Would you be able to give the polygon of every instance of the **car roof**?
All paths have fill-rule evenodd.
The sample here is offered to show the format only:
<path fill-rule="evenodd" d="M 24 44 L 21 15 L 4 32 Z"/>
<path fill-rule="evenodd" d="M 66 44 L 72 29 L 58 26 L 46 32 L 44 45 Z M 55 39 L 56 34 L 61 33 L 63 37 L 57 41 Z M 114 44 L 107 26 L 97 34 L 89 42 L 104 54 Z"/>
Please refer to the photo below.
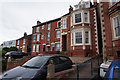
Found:
<path fill-rule="evenodd" d="M 50 57 L 48 58 L 52 57 L 63 56 L 67 57 L 65 55 L 61 54 L 51 54 L 53 55 L 47 54 L 48 55 L 44 54 L 42 55 L 37 55 L 40 56 Z"/>

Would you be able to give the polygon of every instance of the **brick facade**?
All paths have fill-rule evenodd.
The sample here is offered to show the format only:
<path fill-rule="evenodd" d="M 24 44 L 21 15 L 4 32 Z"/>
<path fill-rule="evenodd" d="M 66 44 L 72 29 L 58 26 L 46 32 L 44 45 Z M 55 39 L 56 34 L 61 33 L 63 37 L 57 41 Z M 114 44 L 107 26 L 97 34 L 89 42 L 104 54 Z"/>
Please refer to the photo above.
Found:
<path fill-rule="evenodd" d="M 25 33 L 24 32 L 24 36 L 16 40 L 16 47 L 17 47 L 19 51 L 30 54 L 31 52 L 31 41 L 32 35 L 28 35 Z"/>
<path fill-rule="evenodd" d="M 100 4 L 100 11 L 101 15 L 100 13 L 101 19 L 101 25 L 102 37 L 103 47 L 103 51 L 104 57 L 105 57 L 110 54 L 112 54 L 116 60 L 119 56 L 120 58 L 120 1 L 118 2 L 114 2 L 114 4 L 109 0 L 106 2 L 101 1 Z M 117 21 L 115 21 L 116 16 L 118 16 Z M 116 30 L 115 29 L 115 27 L 117 27 Z M 118 31 L 115 31 L 117 30 L 118 28 Z M 115 26 L 116 25 L 118 26 Z"/>
<path fill-rule="evenodd" d="M 91 5 L 91 3 L 89 2 L 80 2 L 83 3 L 84 3 L 88 6 L 81 8 L 78 9 L 77 6 L 81 5 L 80 3 L 76 5 L 75 4 L 76 9 L 74 10 L 70 5 L 69 13 L 66 14 L 59 18 L 42 23 L 39 21 L 38 21 L 36 26 L 33 26 L 32 39 L 32 55 L 35 55 L 53 52 L 53 53 L 62 52 L 69 54 L 67 55 L 82 56 L 94 56 L 100 53 L 99 49 L 98 38 L 99 37 L 98 32 L 98 24 L 96 23 L 99 23 L 97 19 L 98 19 L 97 15 L 97 6 L 98 6 L 95 2 L 94 4 L 96 5 Z M 76 14 L 80 21 L 79 15 L 80 17 L 81 15 L 81 20 L 80 22 L 76 22 Z M 50 28 L 48 31 L 49 23 L 50 24 Z M 48 40 L 48 35 L 49 37 L 50 40 Z M 59 24 L 60 21 L 60 26 L 58 26 Z M 88 16 L 87 17 L 87 18 L 84 17 Z M 44 25 L 44 30 L 43 28 Z M 42 38 L 43 36 L 43 40 Z M 80 40 L 81 38 L 81 42 Z"/>

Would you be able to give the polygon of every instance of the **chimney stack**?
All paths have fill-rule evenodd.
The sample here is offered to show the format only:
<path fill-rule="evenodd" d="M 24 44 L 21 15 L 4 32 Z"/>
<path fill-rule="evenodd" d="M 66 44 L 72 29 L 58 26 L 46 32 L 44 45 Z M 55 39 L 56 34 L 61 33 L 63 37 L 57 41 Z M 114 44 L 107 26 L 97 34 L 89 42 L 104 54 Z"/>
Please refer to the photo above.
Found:
<path fill-rule="evenodd" d="M 24 37 L 28 35 L 27 34 L 25 31 L 24 36 Z"/>
<path fill-rule="evenodd" d="M 93 0 L 93 4 L 96 5 L 97 5 L 97 0 Z"/>
<path fill-rule="evenodd" d="M 73 8 L 70 4 L 69 12 L 70 14 L 73 10 Z"/>
<path fill-rule="evenodd" d="M 38 25 L 41 23 L 38 19 L 37 24 Z"/>

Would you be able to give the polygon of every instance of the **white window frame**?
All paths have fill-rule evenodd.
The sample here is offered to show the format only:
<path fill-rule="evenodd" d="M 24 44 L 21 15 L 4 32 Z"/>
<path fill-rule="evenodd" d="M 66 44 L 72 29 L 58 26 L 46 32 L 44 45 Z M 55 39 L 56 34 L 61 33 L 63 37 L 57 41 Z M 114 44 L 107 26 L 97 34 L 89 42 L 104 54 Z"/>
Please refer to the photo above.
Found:
<path fill-rule="evenodd" d="M 91 35 L 89 27 L 88 30 L 86 27 L 85 29 L 81 28 L 79 29 L 75 29 L 71 31 L 71 46 L 84 45 L 91 45 Z M 76 37 L 75 33 L 77 32 L 82 32 L 82 43 L 76 43 Z M 88 32 L 89 34 L 89 40 L 88 38 L 89 42 L 88 40 L 89 43 L 85 43 L 85 32 Z M 73 37 L 72 35 L 73 33 Z M 73 41 L 73 42 L 72 43 L 72 41 Z"/>
<path fill-rule="evenodd" d="M 75 20 L 74 18 L 75 22 L 74 20 L 75 24 L 83 22 L 82 21 L 82 12 L 78 12 L 80 13 L 75 13 L 74 16 Z M 81 16 L 81 21 L 80 22 L 76 22 L 75 14 L 76 15 L 77 15 L 80 14 Z"/>
<path fill-rule="evenodd" d="M 83 32 L 81 31 L 77 32 L 79 31 L 75 32 L 75 44 L 82 44 L 83 42 Z M 82 42 L 81 43 L 77 43 L 76 40 L 76 33 L 81 33 Z"/>
<path fill-rule="evenodd" d="M 40 39 L 40 34 L 37 34 L 37 41 L 41 40 Z"/>
<path fill-rule="evenodd" d="M 42 29 L 44 29 L 44 25 L 42 25 Z"/>
<path fill-rule="evenodd" d="M 89 44 L 90 42 L 90 31 L 86 31 L 85 30 L 85 44 Z M 87 38 L 88 38 L 88 43 L 86 43 L 86 39 Z M 88 33 L 88 34 L 86 38 L 86 34 L 86 32 Z"/>
<path fill-rule="evenodd" d="M 119 21 L 118 19 L 119 23 L 118 27 L 120 28 L 120 16 L 119 15 L 115 15 L 117 16 L 112 17 L 113 27 L 114 38 L 120 38 L 120 35 L 117 36 L 116 33 L 116 29 L 114 29 L 118 26 L 115 26 L 114 19 L 115 18 L 117 18 L 118 16 Z"/>
<path fill-rule="evenodd" d="M 40 29 L 39 25 L 36 30 L 36 32 L 39 32 L 39 27 Z"/>
<path fill-rule="evenodd" d="M 59 34 L 57 32 L 59 31 L 60 32 L 60 30 L 58 30 L 56 31 L 56 38 L 60 38 L 60 33 Z M 59 36 L 58 35 L 59 35 Z"/>
<path fill-rule="evenodd" d="M 48 30 L 52 29 L 51 28 L 51 24 L 49 22 L 48 26 Z"/>
<path fill-rule="evenodd" d="M 32 53 L 33 52 L 35 52 L 35 45 L 33 45 Z"/>
<path fill-rule="evenodd" d="M 63 25 L 62 29 L 66 29 L 67 27 L 67 18 L 63 18 Z"/>
<path fill-rule="evenodd" d="M 83 16 L 84 14 L 83 18 L 84 16 L 84 23 L 89 23 L 89 11 L 83 11 Z M 85 21 L 85 13 L 87 13 L 87 21 Z"/>
<path fill-rule="evenodd" d="M 23 44 L 25 44 L 26 40 L 27 39 L 23 39 Z"/>
<path fill-rule="evenodd" d="M 36 48 L 36 52 L 39 52 L 39 45 L 37 43 Z"/>

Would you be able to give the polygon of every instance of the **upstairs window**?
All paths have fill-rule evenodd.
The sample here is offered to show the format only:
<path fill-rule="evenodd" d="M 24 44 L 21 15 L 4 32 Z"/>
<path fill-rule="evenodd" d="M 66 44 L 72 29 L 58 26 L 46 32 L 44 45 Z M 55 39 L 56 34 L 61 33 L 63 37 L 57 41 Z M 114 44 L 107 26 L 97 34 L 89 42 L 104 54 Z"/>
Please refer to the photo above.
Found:
<path fill-rule="evenodd" d="M 82 22 L 81 13 L 77 13 L 79 14 L 75 14 L 75 23 L 77 23 Z"/>
<path fill-rule="evenodd" d="M 61 24 L 60 20 L 59 22 L 58 20 L 57 27 L 60 28 Z"/>
<path fill-rule="evenodd" d="M 117 0 L 111 0 L 112 5 L 113 5 L 117 2 L 119 1 Z"/>
<path fill-rule="evenodd" d="M 24 52 L 25 48 L 25 46 L 22 47 L 22 52 Z"/>
<path fill-rule="evenodd" d="M 48 24 L 48 30 L 52 29 L 51 28 L 51 24 Z"/>
<path fill-rule="evenodd" d="M 114 22 L 113 22 L 115 33 L 116 37 L 120 36 L 120 21 L 119 23 L 120 20 L 118 15 L 117 17 L 115 17 L 113 18 Z"/>
<path fill-rule="evenodd" d="M 50 32 L 48 32 L 48 41 L 50 41 Z"/>
<path fill-rule="evenodd" d="M 82 42 L 82 32 L 76 32 L 75 34 L 76 44 L 81 44 Z"/>
<path fill-rule="evenodd" d="M 65 19 L 63 19 L 63 29 L 67 28 L 66 24 L 67 26 L 67 20 Z"/>
<path fill-rule="evenodd" d="M 88 13 L 86 11 L 84 14 L 84 21 L 87 22 L 88 22 Z"/>
<path fill-rule="evenodd" d="M 60 38 L 60 32 L 59 29 L 56 33 L 56 38 Z"/>
<path fill-rule="evenodd" d="M 36 36 L 35 34 L 33 40 L 36 41 Z"/>
<path fill-rule="evenodd" d="M 44 25 L 42 25 L 42 29 L 44 29 Z"/>
<path fill-rule="evenodd" d="M 36 32 L 39 32 L 39 28 L 38 26 Z"/>
<path fill-rule="evenodd" d="M 39 41 L 40 35 L 41 34 L 37 34 L 37 41 Z"/>
<path fill-rule="evenodd" d="M 25 44 L 25 38 L 23 41 L 23 44 Z"/>

